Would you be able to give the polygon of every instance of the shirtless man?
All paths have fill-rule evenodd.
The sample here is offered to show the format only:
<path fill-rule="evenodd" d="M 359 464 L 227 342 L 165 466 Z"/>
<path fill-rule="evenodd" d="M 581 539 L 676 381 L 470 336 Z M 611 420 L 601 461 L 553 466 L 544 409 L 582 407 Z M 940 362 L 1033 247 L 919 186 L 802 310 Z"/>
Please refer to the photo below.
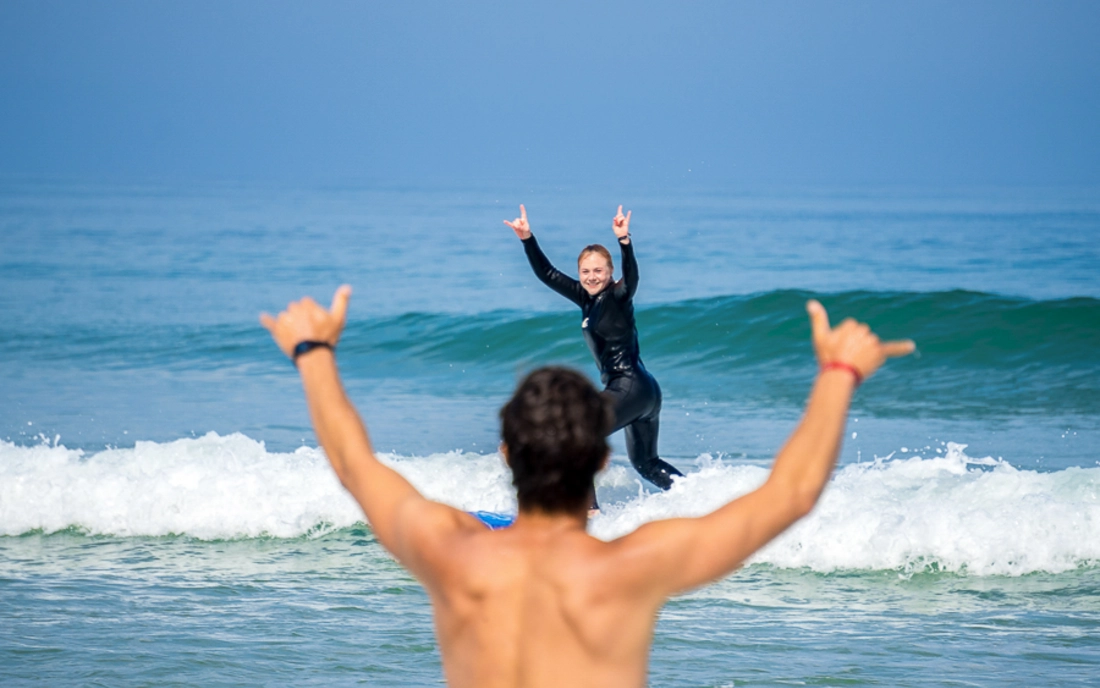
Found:
<path fill-rule="evenodd" d="M 581 374 L 561 368 L 539 369 L 527 377 L 502 411 L 502 452 L 512 468 L 520 509 L 513 526 L 493 532 L 468 513 L 424 498 L 407 480 L 377 460 L 363 423 L 344 393 L 332 352 L 343 330 L 351 289 L 338 289 L 329 311 L 308 298 L 290 304 L 276 319 L 264 313 L 260 318 L 282 351 L 297 361 L 316 435 L 342 484 L 360 504 L 378 540 L 425 586 L 432 603 L 445 676 L 450 685 L 489 688 L 500 686 L 645 686 L 649 649 L 658 612 L 668 597 L 725 576 L 813 508 L 830 476 L 841 444 L 850 399 L 858 383 L 872 374 L 887 358 L 912 352 L 913 342 L 881 342 L 866 326 L 849 319 L 832 329 L 822 306 L 814 300 L 807 303 L 820 370 L 802 420 L 776 458 L 771 475 L 762 486 L 706 516 L 655 521 L 607 543 L 587 535 L 586 524 L 594 477 L 610 455 L 605 436 L 613 415 L 608 403 Z"/>

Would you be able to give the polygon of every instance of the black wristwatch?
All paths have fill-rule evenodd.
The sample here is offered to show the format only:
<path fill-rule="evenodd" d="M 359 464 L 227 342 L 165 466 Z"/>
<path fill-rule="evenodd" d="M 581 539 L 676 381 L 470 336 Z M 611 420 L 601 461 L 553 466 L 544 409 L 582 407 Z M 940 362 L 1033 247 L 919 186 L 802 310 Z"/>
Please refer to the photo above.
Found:
<path fill-rule="evenodd" d="M 298 357 L 317 348 L 326 348 L 334 352 L 334 347 L 329 343 L 324 341 L 306 340 L 298 343 L 294 348 L 292 352 L 292 361 L 296 364 Z"/>

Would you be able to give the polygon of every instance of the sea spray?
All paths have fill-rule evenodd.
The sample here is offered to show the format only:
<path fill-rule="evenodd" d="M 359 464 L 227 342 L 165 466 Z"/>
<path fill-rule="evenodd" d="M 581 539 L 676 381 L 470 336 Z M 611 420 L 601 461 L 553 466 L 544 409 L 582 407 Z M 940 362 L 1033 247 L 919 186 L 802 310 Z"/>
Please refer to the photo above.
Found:
<path fill-rule="evenodd" d="M 268 453 L 262 444 L 236 432 L 225 437 L 210 433 L 202 437 L 162 443 L 138 441 L 133 448 L 106 450 L 89 454 L 59 446 L 22 447 L 0 442 L 0 534 L 16 535 L 31 531 L 53 532 L 71 527 L 95 535 L 148 536 L 183 534 L 203 539 L 270 536 L 296 537 L 321 523 L 343 528 L 361 519 L 357 506 L 341 489 L 321 453 L 306 447 L 292 453 Z"/>
<path fill-rule="evenodd" d="M 754 560 L 788 568 L 807 567 L 817 571 L 889 569 L 908 571 L 935 570 L 982 575 L 1019 575 L 1042 571 L 1055 573 L 1100 564 L 1100 468 L 1073 468 L 1052 472 L 1025 471 L 989 457 L 973 459 L 964 454 L 965 445 L 949 443 L 946 455 L 886 460 L 847 465 L 838 471 L 814 513 L 764 550 Z"/>

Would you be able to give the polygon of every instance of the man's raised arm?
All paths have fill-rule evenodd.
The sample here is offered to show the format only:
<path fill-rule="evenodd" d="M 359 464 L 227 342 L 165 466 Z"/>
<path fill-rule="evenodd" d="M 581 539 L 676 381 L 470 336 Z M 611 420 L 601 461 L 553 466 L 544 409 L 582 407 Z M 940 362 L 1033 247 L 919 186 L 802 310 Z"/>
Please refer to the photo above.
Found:
<path fill-rule="evenodd" d="M 380 543 L 417 574 L 423 570 L 417 564 L 419 557 L 413 546 L 416 536 L 410 531 L 440 523 L 445 527 L 474 519 L 458 511 L 427 500 L 401 475 L 378 461 L 373 451 L 366 428 L 345 393 L 335 364 L 334 350 L 344 327 L 351 288 L 345 285 L 336 291 L 331 310 L 327 310 L 308 297 L 288 305 L 287 309 L 276 317 L 263 313 L 261 323 L 269 330 L 280 349 L 294 360 L 300 372 L 311 417 L 317 437 L 340 481 L 360 505 Z M 425 518 L 425 511 L 433 512 L 438 518 Z"/>
<path fill-rule="evenodd" d="M 743 561 L 812 510 L 831 475 L 840 449 L 851 396 L 860 382 L 869 377 L 890 357 L 907 355 L 915 349 L 912 341 L 881 342 L 868 326 L 849 319 L 831 329 L 824 306 L 812 300 L 807 305 L 813 332 L 813 343 L 821 371 L 813 387 L 803 418 L 776 457 L 769 479 L 760 488 L 733 501 L 707 516 L 653 522 L 622 538 L 622 552 L 630 558 L 644 551 L 643 560 L 636 563 L 648 567 L 662 594 L 687 590 L 730 573 Z"/>

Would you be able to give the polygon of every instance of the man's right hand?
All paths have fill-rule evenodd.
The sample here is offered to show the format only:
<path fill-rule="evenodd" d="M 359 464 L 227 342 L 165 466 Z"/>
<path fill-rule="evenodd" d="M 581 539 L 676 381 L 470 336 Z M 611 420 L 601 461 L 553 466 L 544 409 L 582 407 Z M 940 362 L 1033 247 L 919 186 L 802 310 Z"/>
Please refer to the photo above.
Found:
<path fill-rule="evenodd" d="M 525 207 L 521 203 L 520 208 L 521 215 L 513 221 L 509 221 L 505 220 L 504 223 L 513 229 L 519 239 L 525 240 L 531 237 L 532 234 L 530 228 L 527 218 Z"/>
<path fill-rule="evenodd" d="M 837 363 L 854 367 L 865 381 L 889 358 L 907 355 L 915 350 L 915 342 L 908 340 L 881 342 L 866 324 L 847 318 L 835 328 L 831 328 L 826 310 L 817 300 L 809 300 L 806 306 L 811 321 L 813 345 L 820 366 Z"/>

